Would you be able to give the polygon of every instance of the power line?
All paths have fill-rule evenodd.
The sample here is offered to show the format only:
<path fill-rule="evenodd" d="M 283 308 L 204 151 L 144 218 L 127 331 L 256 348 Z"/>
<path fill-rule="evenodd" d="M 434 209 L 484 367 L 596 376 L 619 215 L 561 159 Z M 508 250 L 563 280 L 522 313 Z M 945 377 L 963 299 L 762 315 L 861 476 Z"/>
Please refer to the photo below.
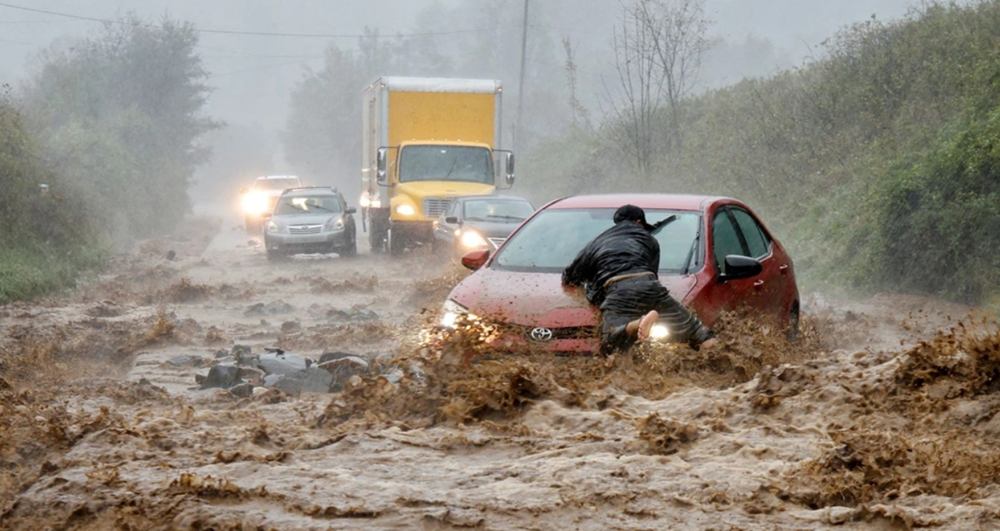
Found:
<path fill-rule="evenodd" d="M 331 39 L 342 38 L 359 38 L 369 36 L 365 34 L 338 34 L 270 32 L 218 29 L 195 28 L 194 31 L 203 34 L 238 35 L 268 37 L 315 38 Z M 116 23 L 112 20 L 57 12 L 4 3 L 0 2 L 0 7 L 6 7 L 12 9 L 55 16 L 77 20 L 104 23 Z M 456 30 L 454 31 L 410 33 L 398 33 L 391 35 L 385 35 L 385 37 L 414 37 L 479 33 L 481 30 Z"/>

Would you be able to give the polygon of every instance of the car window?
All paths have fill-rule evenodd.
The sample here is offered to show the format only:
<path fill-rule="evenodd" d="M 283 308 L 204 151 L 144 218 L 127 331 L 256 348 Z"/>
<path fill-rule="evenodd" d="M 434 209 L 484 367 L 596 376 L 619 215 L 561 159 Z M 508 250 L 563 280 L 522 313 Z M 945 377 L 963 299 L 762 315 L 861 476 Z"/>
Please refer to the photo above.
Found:
<path fill-rule="evenodd" d="M 613 216 L 615 209 L 553 209 L 543 211 L 529 221 L 508 240 L 495 259 L 492 267 L 505 270 L 539 272 L 561 272 L 593 238 L 613 225 Z M 661 249 L 660 271 L 668 274 L 681 272 L 696 241 L 700 217 L 698 212 L 678 212 L 662 210 L 646 210 L 647 221 L 654 223 L 676 213 L 679 218 L 662 229 L 655 235 Z M 695 257 L 693 264 L 699 262 Z"/>
<path fill-rule="evenodd" d="M 721 274 L 725 274 L 725 258 L 729 255 L 746 255 L 735 227 L 732 222 L 725 209 L 717 212 L 714 217 L 712 225 L 713 235 L 713 256 L 718 270 Z"/>
<path fill-rule="evenodd" d="M 759 225 L 749 213 L 742 209 L 738 208 L 731 208 L 730 210 L 742 232 L 749 249 L 749 256 L 760 259 L 770 253 L 770 244 Z"/>
<path fill-rule="evenodd" d="M 520 222 L 530 217 L 534 210 L 531 204 L 526 201 L 478 199 L 465 201 L 465 219 L 475 221 Z"/>
<path fill-rule="evenodd" d="M 325 196 L 282 196 L 277 203 L 274 212 L 274 216 L 311 214 L 336 213 L 342 212 L 340 199 L 330 194 Z"/>

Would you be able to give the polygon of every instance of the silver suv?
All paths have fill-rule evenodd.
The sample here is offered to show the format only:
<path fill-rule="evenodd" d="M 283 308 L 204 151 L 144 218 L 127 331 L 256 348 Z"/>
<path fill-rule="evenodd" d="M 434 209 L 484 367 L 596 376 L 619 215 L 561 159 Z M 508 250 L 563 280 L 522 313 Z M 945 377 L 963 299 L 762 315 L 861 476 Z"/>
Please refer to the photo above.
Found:
<path fill-rule="evenodd" d="M 334 252 L 342 256 L 353 256 L 357 254 L 357 238 L 354 216 L 356 209 L 348 206 L 343 196 L 336 188 L 322 187 L 285 189 L 278 198 L 271 214 L 265 214 L 264 241 L 268 260 L 274 260 L 296 253 L 327 253 Z"/>

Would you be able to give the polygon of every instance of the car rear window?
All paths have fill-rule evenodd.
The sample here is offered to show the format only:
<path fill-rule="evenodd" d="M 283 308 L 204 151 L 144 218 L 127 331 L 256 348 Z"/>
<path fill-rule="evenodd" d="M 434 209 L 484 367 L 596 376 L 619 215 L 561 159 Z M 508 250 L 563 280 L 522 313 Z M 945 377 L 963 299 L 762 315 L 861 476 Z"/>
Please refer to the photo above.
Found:
<path fill-rule="evenodd" d="M 511 237 L 499 252 L 492 265 L 494 269 L 533 272 L 561 272 L 593 238 L 612 226 L 615 209 L 550 209 L 540 213 L 529 221 Z M 668 274 L 677 274 L 682 272 L 690 254 L 694 252 L 690 265 L 692 269 L 700 263 L 696 247 L 696 238 L 701 217 L 699 212 L 658 210 L 646 210 L 647 221 L 653 224 L 675 213 L 679 218 L 659 231 L 656 236 L 661 249 L 660 272 Z"/>

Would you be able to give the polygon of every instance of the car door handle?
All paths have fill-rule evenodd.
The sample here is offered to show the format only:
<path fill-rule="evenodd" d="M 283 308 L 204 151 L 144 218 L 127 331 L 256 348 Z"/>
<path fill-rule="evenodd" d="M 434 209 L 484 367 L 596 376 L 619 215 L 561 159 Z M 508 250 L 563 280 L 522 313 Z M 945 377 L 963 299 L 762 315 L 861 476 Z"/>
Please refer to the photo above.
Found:
<path fill-rule="evenodd" d="M 785 275 L 787 274 L 789 270 L 789 266 L 786 264 L 784 264 L 779 267 L 779 270 L 780 274 Z"/>
<path fill-rule="evenodd" d="M 758 280 L 753 283 L 753 287 L 757 290 L 760 290 L 764 288 L 765 282 L 762 280 Z"/>

